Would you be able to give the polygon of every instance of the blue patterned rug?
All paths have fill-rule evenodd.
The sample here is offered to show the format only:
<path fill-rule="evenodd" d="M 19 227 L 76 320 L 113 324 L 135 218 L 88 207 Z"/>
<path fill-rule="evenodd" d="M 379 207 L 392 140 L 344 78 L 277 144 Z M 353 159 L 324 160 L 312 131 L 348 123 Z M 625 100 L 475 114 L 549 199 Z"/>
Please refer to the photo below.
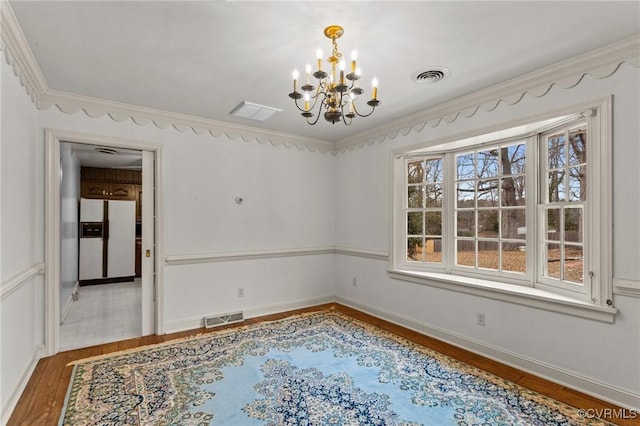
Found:
<path fill-rule="evenodd" d="M 224 426 L 283 425 L 567 425 L 609 424 L 598 420 L 580 418 L 576 409 L 563 404 L 335 311 L 330 310 L 294 316 L 280 321 L 259 323 L 178 341 L 78 361 L 75 366 L 59 425 L 220 425 Z"/>

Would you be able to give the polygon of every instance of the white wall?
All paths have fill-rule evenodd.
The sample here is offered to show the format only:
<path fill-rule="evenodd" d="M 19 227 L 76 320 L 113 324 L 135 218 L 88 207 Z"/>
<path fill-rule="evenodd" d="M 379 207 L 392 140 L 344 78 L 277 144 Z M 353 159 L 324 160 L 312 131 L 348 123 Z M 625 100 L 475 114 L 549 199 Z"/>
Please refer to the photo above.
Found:
<path fill-rule="evenodd" d="M 544 370 L 547 366 L 560 377 L 566 373 L 611 390 L 629 394 L 639 408 L 640 402 L 640 299 L 615 294 L 614 304 L 620 311 L 614 324 L 606 324 L 402 281 L 392 280 L 386 274 L 387 262 L 340 255 L 337 264 L 336 282 L 339 296 L 352 304 L 455 340 L 462 341 L 486 353 L 534 363 Z M 563 107 L 597 99 L 613 94 L 614 126 L 614 277 L 640 281 L 640 229 L 637 219 L 640 215 L 640 129 L 637 122 L 640 109 L 640 72 L 624 63 L 618 72 L 610 78 L 598 80 L 588 76 L 573 89 L 562 89 L 556 86 L 545 97 L 533 98 L 528 95 L 518 104 L 511 106 L 502 104 L 492 112 L 480 112 L 471 118 L 460 117 L 452 123 L 444 123 L 435 128 L 426 127 L 423 131 L 344 153 L 337 157 L 336 215 L 336 245 L 375 250 L 390 250 L 390 161 L 392 149 L 430 141 L 464 132 L 535 115 Z M 481 328 L 475 324 L 476 312 L 485 312 L 487 325 Z M 352 278 L 357 277 L 358 287 L 352 286 Z"/>
<path fill-rule="evenodd" d="M 80 196 L 80 166 L 79 161 L 73 153 L 71 145 L 67 143 L 62 143 L 60 149 L 60 161 L 62 173 L 60 187 L 61 201 L 60 205 L 61 211 L 61 219 L 60 276 L 60 302 L 61 322 L 63 322 L 65 315 L 70 307 L 72 293 L 78 280 L 78 231 L 79 227 L 78 218 L 78 207 Z"/>
<path fill-rule="evenodd" d="M 231 251 L 318 248 L 336 245 L 387 252 L 390 241 L 390 150 L 483 127 L 614 94 L 614 221 L 614 276 L 631 281 L 640 279 L 638 218 L 640 214 L 639 130 L 636 122 L 640 108 L 638 71 L 625 65 L 612 77 L 600 81 L 589 77 L 569 91 L 554 87 L 548 95 L 535 99 L 528 96 L 516 106 L 500 105 L 495 111 L 468 118 L 334 156 L 193 133 L 113 121 L 107 117 L 92 119 L 81 112 L 69 115 L 54 108 L 37 112 L 9 67 L 3 63 L 2 81 L 1 260 L 2 284 L 43 261 L 44 168 L 43 129 L 48 128 L 157 143 L 162 146 L 164 192 L 162 198 L 164 243 L 161 249 L 162 256 L 196 255 Z M 543 366 L 614 390 L 640 396 L 640 299 L 616 295 L 614 302 L 620 311 L 613 326 L 391 279 L 386 275 L 387 262 L 352 256 L 320 254 L 164 266 L 165 324 L 166 331 L 193 328 L 203 316 L 243 309 L 251 316 L 319 303 L 337 295 L 355 305 L 467 342 Z M 1 300 L 1 407 L 10 406 L 30 373 L 43 333 L 43 278 L 35 275 Z M 475 327 L 475 312 L 486 312 L 487 327 Z M 244 204 L 236 205 L 235 196 L 243 196 Z M 242 287 L 246 296 L 238 298 L 237 288 Z"/>
<path fill-rule="evenodd" d="M 43 280 L 41 275 L 28 273 L 36 270 L 43 261 L 43 166 L 42 134 L 37 126 L 37 112 L 12 69 L 4 60 L 4 55 L 0 55 L 2 97 L 1 120 L 1 213 L 0 232 L 2 239 L 0 266 L 3 296 L 0 301 L 0 408 L 2 415 L 0 421 L 4 424 L 13 407 L 39 357 L 39 350 L 43 342 Z M 25 280 L 14 279 L 24 273 Z"/>
<path fill-rule="evenodd" d="M 334 239 L 334 157 L 330 155 L 236 140 L 188 131 L 181 133 L 172 128 L 158 129 L 152 123 L 142 127 L 130 121 L 119 123 L 105 117 L 99 119 L 89 118 L 82 112 L 70 115 L 53 108 L 39 112 L 39 127 L 80 132 L 161 144 L 163 163 L 163 217 L 164 243 L 161 248 L 164 256 L 195 255 L 234 251 L 314 248 L 332 246 Z M 166 293 L 164 309 L 166 332 L 196 327 L 205 315 L 221 314 L 234 310 L 245 310 L 249 316 L 327 301 L 333 294 L 333 255 L 313 255 L 237 261 L 165 266 L 164 289 Z M 245 297 L 238 297 L 238 287 L 244 288 Z M 234 200 L 240 195 L 245 201 L 240 205 Z"/>

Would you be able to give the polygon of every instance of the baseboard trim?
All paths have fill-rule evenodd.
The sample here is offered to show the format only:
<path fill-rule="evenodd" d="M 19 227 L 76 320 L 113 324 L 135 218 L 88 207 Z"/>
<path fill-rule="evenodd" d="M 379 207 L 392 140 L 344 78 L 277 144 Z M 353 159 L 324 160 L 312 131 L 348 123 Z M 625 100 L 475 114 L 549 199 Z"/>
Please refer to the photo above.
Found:
<path fill-rule="evenodd" d="M 343 296 L 336 296 L 336 302 L 398 325 L 437 339 L 488 358 L 584 393 L 629 409 L 640 410 L 640 395 L 604 383 L 521 355 L 438 328 L 419 321 L 365 304 Z"/>
<path fill-rule="evenodd" d="M 245 309 L 241 307 L 233 307 L 232 310 L 237 311 L 243 311 L 245 319 L 262 316 L 315 306 L 335 302 L 335 296 L 323 296 L 323 297 L 304 299 L 292 302 L 261 306 Z M 204 327 L 204 314 L 202 316 L 167 322 L 164 327 L 165 333 L 172 333 L 195 329 Z M 214 315 L 217 313 L 213 312 L 206 315 Z"/>
<path fill-rule="evenodd" d="M 1 409 L 0 424 L 5 425 L 7 424 L 12 414 L 14 409 L 29 381 L 40 359 L 46 355 L 44 345 L 35 345 L 33 351 L 31 359 L 29 364 L 22 374 L 17 385 L 13 390 L 5 405 Z"/>
<path fill-rule="evenodd" d="M 73 289 L 71 293 L 68 297 L 64 307 L 63 308 L 61 315 L 60 324 L 62 325 L 66 319 L 71 309 L 73 302 L 73 295 L 78 291 L 79 285 L 79 281 L 76 281 L 76 282 Z"/>

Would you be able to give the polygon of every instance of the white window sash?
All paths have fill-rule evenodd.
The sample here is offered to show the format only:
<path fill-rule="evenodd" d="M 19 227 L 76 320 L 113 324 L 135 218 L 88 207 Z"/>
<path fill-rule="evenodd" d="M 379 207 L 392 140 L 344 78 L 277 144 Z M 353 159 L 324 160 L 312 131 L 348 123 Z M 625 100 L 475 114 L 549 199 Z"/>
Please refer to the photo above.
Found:
<path fill-rule="evenodd" d="M 542 275 L 545 257 L 541 251 L 545 249 L 543 215 L 541 211 L 546 205 L 541 198 L 546 196 L 543 191 L 547 191 L 547 165 L 540 163 L 546 156 L 538 139 L 541 131 L 526 135 L 526 201 L 525 208 L 527 233 L 525 239 L 526 249 L 527 273 L 523 274 L 456 266 L 455 225 L 456 197 L 455 178 L 456 173 L 455 154 L 467 151 L 476 151 L 487 147 L 504 145 L 505 140 L 484 143 L 455 149 L 434 151 L 426 149 L 421 152 L 394 153 L 392 159 L 392 250 L 390 275 L 395 271 L 407 271 L 397 276 L 404 276 L 411 271 L 450 275 L 452 284 L 458 275 L 462 279 L 484 279 L 488 282 L 515 284 L 519 286 L 539 289 L 605 308 L 612 308 L 612 249 L 611 130 L 611 97 L 594 102 L 586 103 L 573 109 L 586 112 L 565 116 L 561 124 L 548 126 L 543 129 L 545 133 L 570 126 L 579 117 L 586 117 L 588 150 L 587 155 L 587 206 L 584 211 L 583 223 L 584 233 L 582 242 L 585 274 L 583 285 L 545 279 Z M 442 263 L 406 262 L 407 226 L 406 222 L 407 190 L 407 171 L 408 160 L 443 158 L 444 175 L 443 190 L 442 242 L 443 246 Z M 556 116 L 572 113 L 568 107 Z M 508 141 L 524 140 L 524 137 L 512 137 Z"/>

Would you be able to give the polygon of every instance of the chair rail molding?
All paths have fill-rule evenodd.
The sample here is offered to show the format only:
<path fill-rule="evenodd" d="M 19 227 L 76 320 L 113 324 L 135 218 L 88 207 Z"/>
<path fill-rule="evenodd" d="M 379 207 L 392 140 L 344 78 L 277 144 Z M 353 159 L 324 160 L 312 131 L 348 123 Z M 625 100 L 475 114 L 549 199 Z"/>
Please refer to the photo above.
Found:
<path fill-rule="evenodd" d="M 617 294 L 634 297 L 640 297 L 640 280 L 635 280 L 618 278 L 614 277 L 613 282 L 614 294 Z"/>
<path fill-rule="evenodd" d="M 0 288 L 0 300 L 4 300 L 5 298 L 38 275 L 44 275 L 45 267 L 45 263 L 35 263 L 22 271 L 7 279 L 2 281 Z"/>
<path fill-rule="evenodd" d="M 333 246 L 326 246 L 324 247 L 310 247 L 296 248 L 274 249 L 264 249 L 233 251 L 202 253 L 182 254 L 166 255 L 164 263 L 168 266 L 220 262 L 250 260 L 274 258 L 332 254 L 348 255 L 369 258 L 377 260 L 389 260 L 388 252 L 357 248 Z"/>

